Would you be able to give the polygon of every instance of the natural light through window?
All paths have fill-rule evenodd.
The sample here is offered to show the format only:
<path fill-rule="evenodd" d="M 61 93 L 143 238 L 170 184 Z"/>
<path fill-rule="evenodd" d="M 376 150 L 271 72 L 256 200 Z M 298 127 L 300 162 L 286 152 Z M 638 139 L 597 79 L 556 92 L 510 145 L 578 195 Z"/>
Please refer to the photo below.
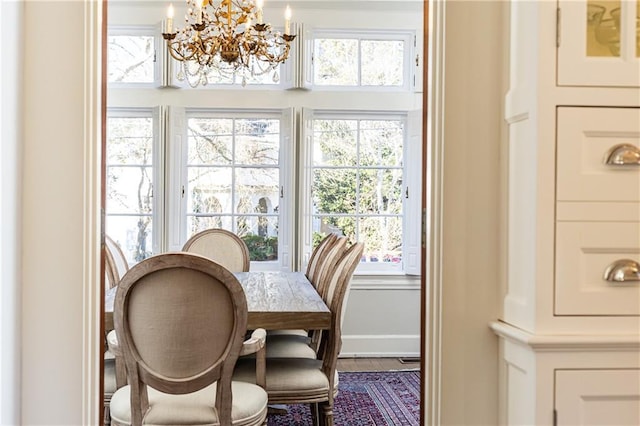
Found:
<path fill-rule="evenodd" d="M 279 164 L 280 124 L 278 119 L 254 118 L 224 118 L 190 117 L 188 121 L 187 204 L 186 220 L 187 234 L 192 235 L 207 228 L 222 228 L 232 231 L 241 237 L 249 247 L 251 261 L 276 261 L 278 257 L 278 244 L 280 176 Z"/>
<path fill-rule="evenodd" d="M 316 241 L 329 232 L 345 235 L 352 241 L 361 241 L 365 243 L 365 253 L 361 262 L 394 264 L 398 265 L 402 262 L 403 204 L 403 171 L 404 119 L 314 119 L 313 124 L 312 230 Z"/>

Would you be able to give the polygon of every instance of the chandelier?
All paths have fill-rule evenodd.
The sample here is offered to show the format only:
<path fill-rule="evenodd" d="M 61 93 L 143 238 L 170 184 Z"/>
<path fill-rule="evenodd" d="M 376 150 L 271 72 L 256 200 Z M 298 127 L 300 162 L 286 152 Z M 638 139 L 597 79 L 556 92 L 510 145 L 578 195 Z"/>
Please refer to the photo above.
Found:
<path fill-rule="evenodd" d="M 185 15 L 186 27 L 173 31 L 173 5 L 169 5 L 163 36 L 166 41 L 170 55 L 179 62 L 178 80 L 188 82 L 190 86 L 207 85 L 209 75 L 225 78 L 241 77 L 243 86 L 247 85 L 247 78 L 258 77 L 273 71 L 273 82 L 279 82 L 277 67 L 289 57 L 290 43 L 297 37 L 290 34 L 291 9 L 287 6 L 285 13 L 285 25 L 284 34 L 273 30 L 270 24 L 263 22 L 263 0 L 193 0 L 186 0 L 188 10 Z"/>

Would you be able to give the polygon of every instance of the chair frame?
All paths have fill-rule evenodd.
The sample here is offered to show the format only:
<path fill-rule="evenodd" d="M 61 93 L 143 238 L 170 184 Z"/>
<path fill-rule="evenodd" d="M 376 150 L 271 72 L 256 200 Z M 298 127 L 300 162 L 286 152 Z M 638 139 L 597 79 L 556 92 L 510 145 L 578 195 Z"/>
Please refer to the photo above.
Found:
<path fill-rule="evenodd" d="M 167 253 L 149 258 L 133 267 L 123 278 L 118 288 L 115 301 L 114 316 L 115 327 L 126 363 L 128 379 L 131 389 L 131 417 L 132 425 L 140 425 L 149 405 L 146 384 L 162 392 L 173 394 L 183 394 L 197 391 L 217 381 L 217 388 L 215 405 L 218 412 L 218 417 L 221 425 L 231 425 L 231 382 L 234 365 L 241 351 L 246 330 L 247 316 L 247 305 L 243 289 L 233 274 L 223 267 L 202 256 L 189 253 Z M 130 296 L 142 279 L 153 273 L 172 268 L 185 268 L 206 274 L 225 286 L 233 306 L 233 326 L 226 348 L 220 358 L 212 361 L 212 365 L 208 369 L 193 376 L 174 379 L 165 376 L 154 371 L 145 363 L 137 349 L 130 333 L 128 310 Z"/>
<path fill-rule="evenodd" d="M 242 270 L 238 271 L 231 271 L 234 272 L 247 272 L 250 268 L 250 254 L 246 244 L 239 236 L 232 232 L 221 228 L 211 228 L 199 232 L 190 237 L 185 243 L 182 248 L 182 251 L 187 252 L 191 252 L 193 246 L 200 240 L 208 237 L 212 235 L 221 235 L 228 238 L 236 243 L 240 247 L 242 255 Z"/>
<path fill-rule="evenodd" d="M 117 242 L 107 235 L 105 235 L 104 253 L 105 255 L 105 269 L 107 276 L 107 289 L 109 289 L 117 286 L 123 275 L 118 269 L 117 265 L 116 256 L 119 257 L 125 266 L 125 273 L 129 270 L 129 266 L 123 251 Z"/>

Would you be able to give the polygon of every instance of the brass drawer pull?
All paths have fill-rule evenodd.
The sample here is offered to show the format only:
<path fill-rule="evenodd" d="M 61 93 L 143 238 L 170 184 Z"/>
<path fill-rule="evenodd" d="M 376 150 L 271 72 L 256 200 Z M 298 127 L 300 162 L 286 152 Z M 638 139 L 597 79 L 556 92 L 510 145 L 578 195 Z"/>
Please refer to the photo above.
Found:
<path fill-rule="evenodd" d="M 607 266 L 603 277 L 606 281 L 617 282 L 640 281 L 640 263 L 629 259 L 619 259 Z"/>
<path fill-rule="evenodd" d="M 605 155 L 605 164 L 617 166 L 640 165 L 640 148 L 637 147 L 631 144 L 619 144 L 610 148 Z"/>

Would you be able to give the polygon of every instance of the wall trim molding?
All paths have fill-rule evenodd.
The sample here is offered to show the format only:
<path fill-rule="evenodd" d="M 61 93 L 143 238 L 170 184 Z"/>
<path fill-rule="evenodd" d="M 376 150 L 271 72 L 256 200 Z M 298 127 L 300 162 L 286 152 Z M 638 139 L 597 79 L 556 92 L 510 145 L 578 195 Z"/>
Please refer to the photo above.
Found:
<path fill-rule="evenodd" d="M 343 345 L 341 351 L 340 356 L 345 358 L 354 357 L 420 357 L 420 335 L 342 335 L 342 341 Z"/>
<path fill-rule="evenodd" d="M 423 288 L 421 306 L 421 316 L 424 320 L 421 324 L 421 379 L 422 383 L 421 406 L 421 423 L 425 425 L 439 426 L 441 422 L 442 402 L 442 344 L 443 302 L 442 297 L 443 287 L 443 253 L 444 247 L 443 232 L 444 175 L 445 117 L 445 58 L 446 2 L 437 0 L 425 0 L 424 13 L 425 61 L 423 109 L 426 115 L 423 128 L 423 138 L 424 142 L 423 163 L 425 167 L 423 187 L 424 228 L 423 247 L 425 254 L 423 261 Z"/>
<path fill-rule="evenodd" d="M 101 424 L 100 407 L 102 399 L 101 376 L 101 325 L 100 268 L 101 238 L 100 190 L 101 186 L 101 105 L 102 23 L 102 0 L 84 0 L 84 50 L 85 54 L 84 71 L 84 173 L 83 252 L 83 337 L 82 389 L 83 393 L 82 410 L 83 424 Z"/>
<path fill-rule="evenodd" d="M 518 344 L 529 347 L 536 352 L 604 351 L 623 351 L 625 350 L 636 351 L 640 349 L 640 335 L 634 334 L 610 335 L 592 335 L 588 334 L 582 335 L 537 335 L 518 328 L 507 323 L 495 321 L 488 324 L 494 333 L 500 337 Z"/>

